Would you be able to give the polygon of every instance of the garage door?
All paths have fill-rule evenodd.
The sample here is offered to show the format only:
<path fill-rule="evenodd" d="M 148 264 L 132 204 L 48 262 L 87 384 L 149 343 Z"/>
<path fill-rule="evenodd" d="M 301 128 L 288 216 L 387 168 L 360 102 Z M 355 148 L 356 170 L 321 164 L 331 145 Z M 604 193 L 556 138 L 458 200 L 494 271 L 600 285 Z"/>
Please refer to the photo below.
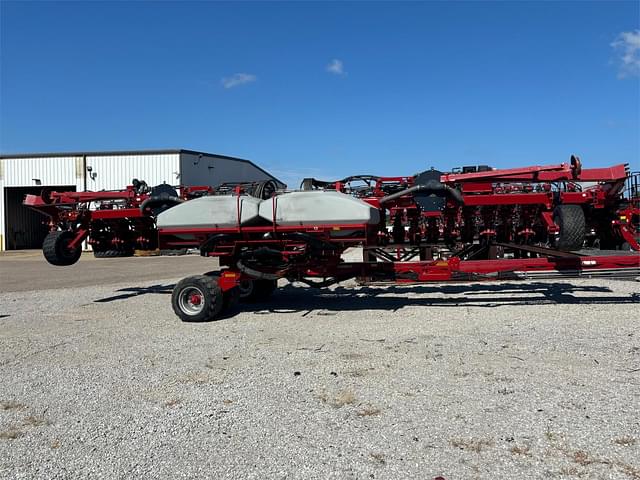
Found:
<path fill-rule="evenodd" d="M 5 223 L 6 249 L 8 250 L 41 248 L 45 237 L 48 232 L 47 221 L 47 217 L 37 212 L 22 205 L 25 195 L 30 194 L 34 194 L 38 195 L 44 187 L 39 185 L 38 187 L 7 187 L 4 189 L 5 195 Z M 58 191 L 76 191 L 75 185 L 71 186 L 56 186 L 51 188 Z"/>

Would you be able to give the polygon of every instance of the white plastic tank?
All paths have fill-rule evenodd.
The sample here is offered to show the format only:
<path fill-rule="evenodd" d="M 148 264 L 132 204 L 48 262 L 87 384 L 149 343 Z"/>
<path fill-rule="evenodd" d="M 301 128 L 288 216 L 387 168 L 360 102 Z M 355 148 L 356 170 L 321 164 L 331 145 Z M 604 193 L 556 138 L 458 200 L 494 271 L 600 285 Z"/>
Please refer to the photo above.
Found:
<path fill-rule="evenodd" d="M 342 193 L 327 191 L 302 191 L 282 194 L 276 196 L 271 199 L 264 200 L 260 203 L 259 212 L 260 217 L 271 222 L 275 219 L 275 224 L 283 226 L 341 224 L 345 225 L 378 224 L 380 219 L 378 210 L 363 201 Z"/>
<path fill-rule="evenodd" d="M 159 214 L 157 218 L 157 228 L 231 228 L 237 226 L 239 218 L 241 225 L 251 224 L 259 220 L 259 207 L 261 200 L 250 196 L 228 196 L 206 196 L 184 202 Z"/>

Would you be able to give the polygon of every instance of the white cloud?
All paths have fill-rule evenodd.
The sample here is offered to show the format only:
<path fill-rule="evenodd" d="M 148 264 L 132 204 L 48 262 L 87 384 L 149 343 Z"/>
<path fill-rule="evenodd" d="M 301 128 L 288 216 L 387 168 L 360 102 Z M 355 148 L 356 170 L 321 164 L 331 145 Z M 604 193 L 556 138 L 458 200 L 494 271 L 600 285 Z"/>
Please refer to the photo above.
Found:
<path fill-rule="evenodd" d="M 258 79 L 254 74 L 240 73 L 235 73 L 233 76 L 227 77 L 221 79 L 221 83 L 225 89 L 229 89 L 245 84 L 254 82 Z"/>
<path fill-rule="evenodd" d="M 337 75 L 345 75 L 344 66 L 343 62 L 338 59 L 334 59 L 327 65 L 326 70 L 328 72 Z"/>
<path fill-rule="evenodd" d="M 640 75 L 640 29 L 634 31 L 622 32 L 617 37 L 615 41 L 611 43 L 618 56 L 619 70 L 619 77 L 621 78 Z"/>

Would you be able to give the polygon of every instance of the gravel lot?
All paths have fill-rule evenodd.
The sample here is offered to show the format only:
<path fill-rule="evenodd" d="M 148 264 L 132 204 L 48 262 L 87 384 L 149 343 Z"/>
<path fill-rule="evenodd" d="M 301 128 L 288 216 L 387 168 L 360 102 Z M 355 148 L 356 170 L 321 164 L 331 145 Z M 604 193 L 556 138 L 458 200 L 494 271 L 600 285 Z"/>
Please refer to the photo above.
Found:
<path fill-rule="evenodd" d="M 640 284 L 632 281 L 595 280 L 404 287 L 359 287 L 346 283 L 330 291 L 314 291 L 284 284 L 269 303 L 244 306 L 226 318 L 207 324 L 182 324 L 172 313 L 169 294 L 184 259 L 82 260 L 79 265 L 92 269 L 93 286 L 80 286 L 52 276 L 65 269 L 47 270 L 49 289 L 38 289 L 7 280 L 27 268 L 45 268 L 40 257 L 21 262 L 0 257 L 0 276 L 5 279 L 0 301 L 0 478 L 253 478 L 420 479 L 523 478 L 640 479 Z M 156 272 L 151 280 L 145 272 L 147 265 Z M 209 270 L 210 262 L 192 273 Z"/>

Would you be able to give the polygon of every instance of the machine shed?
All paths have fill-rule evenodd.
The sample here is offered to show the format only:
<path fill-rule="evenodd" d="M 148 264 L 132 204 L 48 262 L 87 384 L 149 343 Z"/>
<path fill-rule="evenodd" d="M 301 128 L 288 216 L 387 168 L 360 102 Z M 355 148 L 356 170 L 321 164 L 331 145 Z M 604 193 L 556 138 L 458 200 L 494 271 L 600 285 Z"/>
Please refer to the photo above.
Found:
<path fill-rule="evenodd" d="M 118 190 L 130 185 L 133 178 L 146 181 L 150 186 L 166 183 L 172 185 L 206 185 L 215 187 L 223 183 L 273 180 L 283 189 L 286 185 L 250 161 L 233 157 L 182 149 L 166 150 L 54 153 L 0 155 L 0 250 L 40 248 L 47 231 L 42 215 L 23 206 L 22 202 L 26 194 L 39 194 L 44 187 L 52 187 L 57 190 L 82 191 Z"/>

